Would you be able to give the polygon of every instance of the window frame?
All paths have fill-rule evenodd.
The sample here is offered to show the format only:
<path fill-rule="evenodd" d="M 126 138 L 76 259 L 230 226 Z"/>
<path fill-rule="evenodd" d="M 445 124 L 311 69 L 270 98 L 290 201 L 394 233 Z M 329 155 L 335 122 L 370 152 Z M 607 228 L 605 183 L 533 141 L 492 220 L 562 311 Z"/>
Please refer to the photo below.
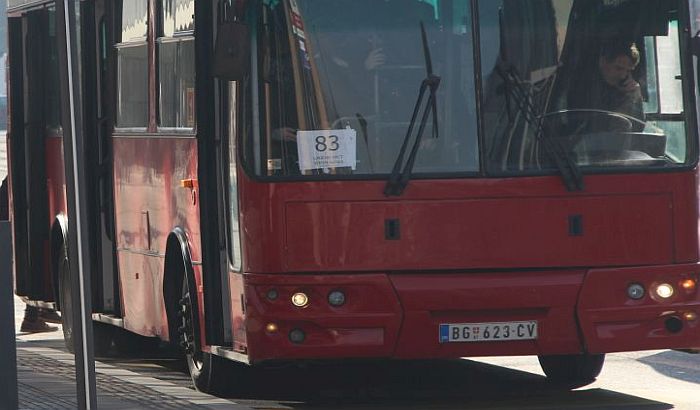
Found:
<path fill-rule="evenodd" d="M 155 132 L 161 134 L 170 134 L 180 136 L 190 136 L 195 137 L 197 133 L 196 96 L 196 62 L 192 61 L 192 67 L 195 78 L 193 90 L 195 94 L 193 110 L 194 122 L 193 127 L 161 126 L 161 81 L 159 73 L 161 56 L 160 47 L 162 43 L 180 43 L 186 41 L 193 41 L 193 48 L 196 45 L 195 32 L 194 28 L 180 31 L 174 30 L 172 35 L 166 35 L 165 30 L 165 11 L 164 2 L 168 0 L 156 0 L 155 11 L 157 26 L 156 32 L 153 39 L 154 59 L 152 70 L 154 76 L 155 100 L 153 103 L 155 112 Z M 192 15 L 192 26 L 194 27 L 195 18 Z"/>
<path fill-rule="evenodd" d="M 700 150 L 699 129 L 700 108 L 695 96 L 700 80 L 700 70 L 695 69 L 689 46 L 691 28 L 698 23 L 691 19 L 691 6 L 700 9 L 700 0 L 696 0 L 692 6 L 688 1 L 678 0 L 678 26 L 680 49 L 680 64 L 681 74 L 684 78 L 683 97 L 685 112 L 681 114 L 673 114 L 674 117 L 682 116 L 686 129 L 686 160 L 682 163 L 657 168 L 645 166 L 603 167 L 586 166 L 581 168 L 583 175 L 618 175 L 638 173 L 674 173 L 692 170 L 698 166 Z M 262 97 L 259 85 L 257 41 L 256 36 L 258 23 L 253 13 L 249 13 L 248 19 L 251 35 L 250 75 L 241 90 L 245 90 L 244 102 L 251 108 L 242 120 L 246 129 L 238 151 L 240 165 L 248 177 L 257 182 L 317 182 L 385 180 L 389 174 L 270 176 L 262 171 L 260 144 L 255 141 L 261 139 L 261 119 L 258 113 Z M 418 173 L 412 174 L 413 180 L 430 179 L 444 179 L 483 178 L 488 179 L 521 178 L 548 176 L 557 176 L 561 173 L 555 168 L 550 169 L 494 172 L 487 169 L 486 160 L 484 122 L 483 114 L 482 53 L 483 45 L 479 5 L 483 0 L 471 0 L 471 23 L 474 57 L 474 78 L 475 84 L 479 158 L 479 172 L 441 174 L 437 173 L 426 174 Z M 666 117 L 660 114 L 659 119 Z"/>
<path fill-rule="evenodd" d="M 698 112 L 699 108 L 695 99 L 695 91 L 700 75 L 700 71 L 693 70 L 693 59 L 688 45 L 691 21 L 690 17 L 689 2 L 684 0 L 676 0 L 678 5 L 676 18 L 678 23 L 679 60 L 679 66 L 683 80 L 682 92 L 683 96 L 683 108 L 688 111 L 675 114 L 662 114 L 652 115 L 654 119 L 645 121 L 658 121 L 671 118 L 677 120 L 681 119 L 686 129 L 686 157 L 684 162 L 661 167 L 645 166 L 579 166 L 582 175 L 620 174 L 643 173 L 670 173 L 694 169 L 698 164 Z M 561 174 L 556 167 L 545 169 L 504 170 L 495 170 L 487 164 L 489 159 L 484 151 L 481 157 L 483 174 L 484 178 L 512 178 L 557 175 Z M 481 61 L 481 51 L 485 48 L 481 40 L 475 36 L 475 48 L 479 54 L 478 60 Z M 480 127 L 480 147 L 487 147 L 484 128 Z M 475 30 L 480 30 L 481 14 L 475 13 Z M 480 107 L 484 107 L 483 92 L 483 85 L 477 90 L 482 95 L 476 104 Z M 478 71 L 480 77 L 486 77 L 484 67 L 480 67 Z M 492 0 L 472 0 L 473 4 L 478 5 Z M 654 49 L 656 68 L 658 68 L 658 59 L 656 55 L 656 41 L 654 41 Z M 485 121 L 480 111 L 479 120 L 482 125 Z M 659 106 L 657 110 L 661 111 L 660 94 L 658 92 Z"/>

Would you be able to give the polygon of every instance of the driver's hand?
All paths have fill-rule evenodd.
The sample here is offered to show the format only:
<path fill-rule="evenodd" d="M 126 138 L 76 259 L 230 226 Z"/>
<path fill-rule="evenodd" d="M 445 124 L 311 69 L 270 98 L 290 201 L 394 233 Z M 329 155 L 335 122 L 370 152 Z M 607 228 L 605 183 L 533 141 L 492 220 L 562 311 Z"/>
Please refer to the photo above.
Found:
<path fill-rule="evenodd" d="M 369 71 L 374 70 L 379 67 L 385 64 L 386 60 L 386 57 L 384 53 L 382 48 L 376 48 L 371 51 L 368 55 L 364 63 L 365 68 Z"/>
<path fill-rule="evenodd" d="M 623 92 L 627 93 L 631 93 L 635 92 L 640 89 L 640 84 L 636 81 L 630 76 L 627 79 L 618 85 L 618 89 Z"/>

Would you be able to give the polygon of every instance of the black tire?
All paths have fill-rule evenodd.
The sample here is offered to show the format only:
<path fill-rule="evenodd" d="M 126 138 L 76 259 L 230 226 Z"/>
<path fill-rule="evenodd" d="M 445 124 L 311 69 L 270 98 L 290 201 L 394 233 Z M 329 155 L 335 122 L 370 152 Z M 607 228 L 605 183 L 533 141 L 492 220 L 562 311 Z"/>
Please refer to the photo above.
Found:
<path fill-rule="evenodd" d="M 196 294 L 190 291 L 187 275 L 183 275 L 182 296 L 179 302 L 180 329 L 178 328 L 180 344 L 185 352 L 186 360 L 193 383 L 197 390 L 207 393 L 217 393 L 223 390 L 225 378 L 223 374 L 226 363 L 220 357 L 202 351 L 200 344 L 199 320 Z"/>
<path fill-rule="evenodd" d="M 58 254 L 56 264 L 58 271 L 61 317 L 64 340 L 66 347 L 69 352 L 74 353 L 73 320 L 72 281 L 68 258 L 68 251 L 66 245 L 64 244 Z"/>
<path fill-rule="evenodd" d="M 150 338 L 132 334 L 121 328 L 101 322 L 93 322 L 93 344 L 95 356 L 107 357 L 136 352 L 151 354 L 157 350 L 160 340 L 156 338 Z M 68 351 L 74 353 L 73 299 L 72 290 L 72 279 L 68 257 L 68 250 L 64 243 L 58 255 L 57 265 L 59 282 L 61 319 L 65 344 Z"/>
<path fill-rule="evenodd" d="M 576 355 L 564 355 L 538 356 L 540 364 L 549 381 L 571 388 L 580 387 L 592 383 L 601 372 L 605 358 L 605 354 L 580 354 Z"/>

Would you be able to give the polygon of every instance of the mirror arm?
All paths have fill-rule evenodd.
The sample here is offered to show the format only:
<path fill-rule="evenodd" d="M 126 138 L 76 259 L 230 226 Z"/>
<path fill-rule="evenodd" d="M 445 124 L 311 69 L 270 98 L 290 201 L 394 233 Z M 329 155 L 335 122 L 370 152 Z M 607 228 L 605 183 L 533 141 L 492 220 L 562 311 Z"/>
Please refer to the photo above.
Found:
<path fill-rule="evenodd" d="M 700 57 L 700 31 L 698 31 L 690 40 L 690 44 L 691 54 L 697 57 Z"/>

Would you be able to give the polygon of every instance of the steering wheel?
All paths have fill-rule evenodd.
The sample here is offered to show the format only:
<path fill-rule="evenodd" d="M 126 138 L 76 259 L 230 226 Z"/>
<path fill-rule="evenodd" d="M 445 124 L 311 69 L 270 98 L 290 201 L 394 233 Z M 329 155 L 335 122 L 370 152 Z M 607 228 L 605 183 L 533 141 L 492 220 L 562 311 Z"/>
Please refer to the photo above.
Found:
<path fill-rule="evenodd" d="M 565 115 L 572 115 L 584 117 L 587 120 L 572 134 L 569 136 L 573 136 L 577 134 L 584 128 L 586 123 L 588 122 L 586 117 L 592 117 L 599 116 L 608 117 L 615 120 L 621 127 L 612 127 L 623 132 L 628 132 L 632 130 L 635 125 L 643 129 L 645 127 L 646 123 L 632 116 L 622 113 L 598 109 L 565 109 L 546 113 L 538 118 L 545 120 Z"/>
<path fill-rule="evenodd" d="M 643 121 L 629 115 L 621 113 L 595 109 L 567 109 L 544 114 L 539 119 L 555 118 L 566 115 L 573 116 L 573 127 L 565 130 L 560 128 L 561 133 L 557 137 L 566 140 L 567 149 L 588 158 L 609 163 L 616 161 L 627 163 L 631 160 L 632 156 L 643 153 L 651 159 L 657 160 L 664 155 L 666 147 L 666 137 L 663 132 L 657 133 L 645 129 L 647 124 Z M 601 117 L 600 122 L 597 128 L 595 117 Z M 552 131 L 556 133 L 558 125 L 554 123 Z M 589 122 L 598 129 L 589 129 Z M 578 145 L 586 140 L 586 144 Z M 562 122 L 562 128 L 567 126 Z"/>

